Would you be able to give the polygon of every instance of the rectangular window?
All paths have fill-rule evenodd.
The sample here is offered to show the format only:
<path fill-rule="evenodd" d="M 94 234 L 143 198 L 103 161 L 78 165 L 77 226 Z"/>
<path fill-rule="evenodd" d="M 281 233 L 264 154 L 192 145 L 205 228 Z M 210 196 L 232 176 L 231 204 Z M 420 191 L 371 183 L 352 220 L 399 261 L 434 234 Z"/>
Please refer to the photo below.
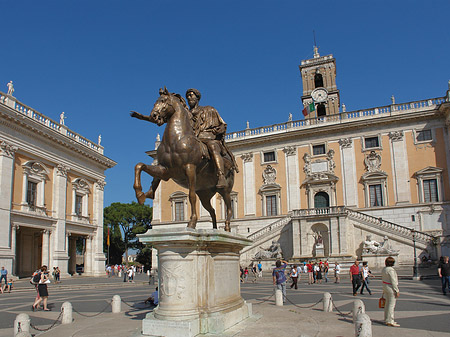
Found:
<path fill-rule="evenodd" d="M 75 214 L 79 215 L 77 216 L 82 216 L 83 206 L 83 196 L 77 194 L 75 197 Z"/>
<path fill-rule="evenodd" d="M 426 179 L 428 180 L 423 180 L 424 196 L 424 202 L 437 202 L 438 200 L 437 181 L 436 179 Z"/>
<path fill-rule="evenodd" d="M 370 203 L 370 207 L 379 206 L 383 206 L 382 188 L 381 184 L 376 184 L 378 185 L 370 185 L 369 188 Z"/>
<path fill-rule="evenodd" d="M 275 156 L 275 152 L 273 151 L 269 152 L 265 152 L 263 155 L 263 159 L 265 163 L 268 162 L 275 162 L 276 160 Z"/>
<path fill-rule="evenodd" d="M 418 142 L 423 141 L 427 141 L 432 140 L 432 134 L 431 130 L 422 130 L 417 132 L 417 138 L 416 138 Z"/>
<path fill-rule="evenodd" d="M 273 216 L 278 215 L 277 208 L 277 196 L 275 195 L 268 195 L 270 196 L 266 196 L 266 215 L 269 216 Z"/>
<path fill-rule="evenodd" d="M 367 149 L 372 148 L 378 148 L 379 146 L 379 138 L 377 137 L 368 137 L 364 139 L 365 148 Z"/>
<path fill-rule="evenodd" d="M 175 211 L 175 221 L 184 221 L 184 202 L 182 201 L 178 201 L 174 203 Z"/>
<path fill-rule="evenodd" d="M 37 198 L 37 183 L 30 181 L 28 181 L 27 190 L 27 198 L 26 198 L 28 206 L 36 206 Z"/>
<path fill-rule="evenodd" d="M 319 145 L 314 145 L 313 148 L 313 155 L 321 155 L 325 154 L 325 144 L 321 144 Z"/>

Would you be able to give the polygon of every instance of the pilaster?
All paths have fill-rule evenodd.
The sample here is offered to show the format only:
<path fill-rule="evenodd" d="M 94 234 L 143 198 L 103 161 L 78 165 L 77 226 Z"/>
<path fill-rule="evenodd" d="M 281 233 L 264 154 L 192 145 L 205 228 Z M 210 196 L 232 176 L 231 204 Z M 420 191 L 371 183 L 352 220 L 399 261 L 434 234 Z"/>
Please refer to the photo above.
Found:
<path fill-rule="evenodd" d="M 286 157 L 286 162 L 287 192 L 287 198 L 288 212 L 297 209 L 301 208 L 299 175 L 298 156 L 298 152 L 296 146 L 291 146 L 283 149 Z"/>
<path fill-rule="evenodd" d="M 54 172 L 53 187 L 53 207 L 54 216 L 56 219 L 55 229 L 51 236 L 54 255 L 54 262 L 55 266 L 60 266 L 60 260 L 67 260 L 68 254 L 65 243 L 66 239 L 66 209 L 67 187 L 67 173 L 70 169 L 66 166 L 59 164 Z"/>
<path fill-rule="evenodd" d="M 404 139 L 404 135 L 403 131 L 395 131 L 389 133 L 389 137 L 391 141 L 391 161 L 393 170 L 394 188 L 395 198 L 396 204 L 406 203 L 410 203 L 410 189 L 409 176 L 408 157 L 406 151 L 406 145 Z"/>
<path fill-rule="evenodd" d="M 99 180 L 95 183 L 94 194 L 94 204 L 93 225 L 95 226 L 95 230 L 93 231 L 92 248 L 92 254 L 93 258 L 92 267 L 92 271 L 93 275 L 99 276 L 104 274 L 105 268 L 105 264 L 106 258 L 103 252 L 103 208 L 104 188 L 107 183 L 103 180 Z"/>
<path fill-rule="evenodd" d="M 357 207 L 358 203 L 356 166 L 355 154 L 353 144 L 352 138 L 344 138 L 339 140 L 340 147 L 341 153 L 341 168 L 342 172 L 344 205 L 350 207 L 352 206 Z"/>
<path fill-rule="evenodd" d="M 255 170 L 253 157 L 253 153 L 246 153 L 241 156 L 244 162 L 243 166 L 244 184 L 244 216 L 251 216 L 256 215 L 256 201 L 255 178 Z"/>

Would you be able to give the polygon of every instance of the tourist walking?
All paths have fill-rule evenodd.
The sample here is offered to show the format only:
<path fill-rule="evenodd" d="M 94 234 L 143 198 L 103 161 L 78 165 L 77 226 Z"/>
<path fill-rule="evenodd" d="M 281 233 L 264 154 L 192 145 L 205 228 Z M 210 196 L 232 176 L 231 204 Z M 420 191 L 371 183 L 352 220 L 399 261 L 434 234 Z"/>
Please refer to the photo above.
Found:
<path fill-rule="evenodd" d="M 307 265 L 308 277 L 308 284 L 310 284 L 314 283 L 313 269 L 313 265 L 312 262 L 309 261 Z"/>
<path fill-rule="evenodd" d="M 4 268 L 6 267 L 2 266 L 0 272 L 0 286 L 1 292 L 2 294 L 7 285 L 7 279 L 8 271 Z M 4 280 L 5 285 L 2 284 L 3 280 Z"/>
<path fill-rule="evenodd" d="M 258 268 L 258 277 L 260 277 L 261 279 L 262 275 L 262 265 L 260 260 L 257 266 Z"/>
<path fill-rule="evenodd" d="M 249 275 L 248 267 L 245 267 L 244 272 L 244 283 L 248 281 L 248 273 Z"/>
<path fill-rule="evenodd" d="M 372 293 L 368 286 L 369 284 L 369 277 L 371 276 L 371 272 L 368 266 L 367 262 L 363 262 L 363 265 L 361 271 L 362 281 L 362 285 L 361 289 L 360 294 L 363 294 L 364 288 L 366 288 L 370 296 Z"/>
<path fill-rule="evenodd" d="M 60 267 L 56 267 L 56 283 L 60 283 L 60 278 L 61 272 L 59 268 Z"/>
<path fill-rule="evenodd" d="M 34 303 L 32 307 L 32 311 L 37 310 L 40 303 L 43 302 L 43 310 L 46 311 L 50 311 L 47 306 L 48 298 L 48 293 L 47 284 L 51 282 L 50 281 L 48 277 L 47 265 L 46 267 L 45 265 L 41 267 L 39 275 L 40 275 L 40 281 L 39 279 L 38 289 L 39 297 Z"/>
<path fill-rule="evenodd" d="M 448 256 L 444 256 L 442 261 L 439 265 L 438 268 L 438 272 L 440 279 L 441 277 L 442 289 L 443 295 L 446 295 L 447 291 L 447 288 L 450 292 L 450 269 L 449 258 Z"/>
<path fill-rule="evenodd" d="M 361 284 L 361 273 L 358 260 L 356 260 L 352 266 L 350 268 L 350 279 L 352 283 L 353 291 L 353 296 L 356 296 L 359 288 L 360 288 Z"/>
<path fill-rule="evenodd" d="M 298 284 L 297 286 L 298 278 L 298 270 L 297 265 L 294 265 L 291 270 L 290 272 L 290 276 L 292 281 L 292 283 L 290 287 L 292 289 L 294 286 L 296 290 L 297 288 L 298 290 Z"/>
<path fill-rule="evenodd" d="M 337 262 L 335 262 L 335 266 L 334 270 L 335 276 L 335 283 L 340 283 L 340 274 L 341 268 L 339 263 Z"/>
<path fill-rule="evenodd" d="M 287 262 L 283 260 L 277 260 L 275 265 L 277 266 L 273 269 L 272 275 L 273 277 L 273 283 L 276 287 L 276 288 L 281 290 L 283 295 L 283 303 L 285 302 L 286 294 L 286 281 L 285 270 L 287 266 Z"/>
<path fill-rule="evenodd" d="M 323 271 L 326 284 L 328 281 L 328 277 L 329 265 L 328 260 L 326 260 L 323 266 Z"/>
<path fill-rule="evenodd" d="M 320 284 L 322 283 L 323 275 L 322 277 L 323 271 L 323 264 L 318 263 L 320 264 L 318 265 L 316 265 L 316 282 Z"/>
<path fill-rule="evenodd" d="M 253 265 L 251 269 L 252 270 L 253 278 L 252 282 L 255 283 L 256 283 L 257 279 L 258 273 L 256 265 Z"/>
<path fill-rule="evenodd" d="M 396 299 L 400 296 L 398 285 L 398 279 L 396 271 L 393 267 L 395 263 L 395 259 L 392 257 L 388 257 L 385 261 L 385 266 L 382 271 L 381 275 L 383 286 L 383 296 L 386 300 L 384 310 L 384 318 L 386 325 L 394 327 L 399 327 L 400 325 L 394 321 L 394 311 L 396 303 Z"/>

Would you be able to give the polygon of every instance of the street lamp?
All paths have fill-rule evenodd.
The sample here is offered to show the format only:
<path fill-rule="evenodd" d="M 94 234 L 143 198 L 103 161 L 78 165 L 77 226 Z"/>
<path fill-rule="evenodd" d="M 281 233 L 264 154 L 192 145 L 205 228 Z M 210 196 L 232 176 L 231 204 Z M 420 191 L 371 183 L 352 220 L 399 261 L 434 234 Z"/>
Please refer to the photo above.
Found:
<path fill-rule="evenodd" d="M 411 231 L 413 239 L 414 258 L 413 275 L 413 280 L 417 280 L 419 279 L 418 272 L 417 260 L 416 249 L 416 230 L 412 229 L 411 230 Z"/>

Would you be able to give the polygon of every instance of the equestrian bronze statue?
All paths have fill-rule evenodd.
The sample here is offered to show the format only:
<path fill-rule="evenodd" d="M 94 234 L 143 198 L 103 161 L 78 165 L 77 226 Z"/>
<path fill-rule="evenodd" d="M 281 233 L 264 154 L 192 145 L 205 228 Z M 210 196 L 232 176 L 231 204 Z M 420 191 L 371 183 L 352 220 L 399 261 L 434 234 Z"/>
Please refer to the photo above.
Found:
<path fill-rule="evenodd" d="M 232 216 L 231 199 L 230 195 L 234 182 L 234 172 L 237 168 L 233 155 L 226 147 L 224 140 L 226 125 L 215 109 L 209 106 L 203 107 L 198 105 L 200 94 L 197 89 L 189 89 L 186 94 L 191 110 L 188 110 L 185 100 L 179 94 L 171 93 L 165 88 L 160 90 L 160 96 L 155 103 L 149 117 L 133 111 L 129 114 L 135 118 L 155 123 L 159 126 L 166 124 L 161 142 L 157 150 L 157 165 L 147 165 L 139 162 L 135 167 L 135 178 L 134 187 L 137 199 L 140 204 L 144 203 L 146 198 L 154 198 L 155 192 L 161 180 L 165 181 L 172 179 L 179 185 L 188 189 L 191 212 L 191 216 L 187 227 L 195 229 L 198 218 L 196 207 L 197 195 L 203 206 L 209 213 L 212 220 L 213 228 L 217 229 L 216 213 L 210 202 L 216 192 L 222 196 L 226 209 L 225 231 L 231 231 L 230 222 Z M 148 191 L 142 193 L 141 176 L 142 170 L 154 178 Z"/>

